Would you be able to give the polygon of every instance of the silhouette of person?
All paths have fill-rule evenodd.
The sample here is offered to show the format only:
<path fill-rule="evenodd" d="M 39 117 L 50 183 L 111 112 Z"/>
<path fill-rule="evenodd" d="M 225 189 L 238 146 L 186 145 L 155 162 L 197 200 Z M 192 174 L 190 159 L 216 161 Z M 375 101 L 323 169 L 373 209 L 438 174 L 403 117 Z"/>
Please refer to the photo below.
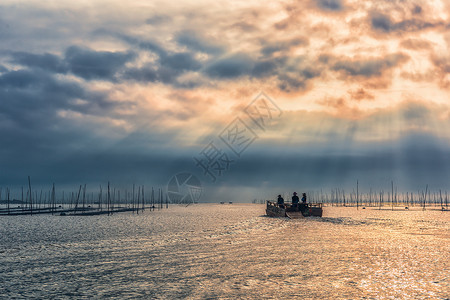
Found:
<path fill-rule="evenodd" d="M 302 200 L 301 198 L 302 203 L 300 205 L 300 211 L 303 213 L 301 214 L 305 214 L 305 213 L 307 206 L 306 200 L 307 201 L 306 193 L 302 193 Z"/>
<path fill-rule="evenodd" d="M 302 193 L 302 200 L 301 198 L 302 202 L 302 203 L 306 203 L 307 199 L 306 193 Z"/>
<path fill-rule="evenodd" d="M 280 196 L 282 195 L 278 195 L 277 203 L 279 207 L 284 208 L 284 199 Z"/>
<path fill-rule="evenodd" d="M 299 202 L 299 197 L 298 197 L 296 192 L 294 192 L 292 198 L 292 207 L 296 210 L 297 210 Z"/>

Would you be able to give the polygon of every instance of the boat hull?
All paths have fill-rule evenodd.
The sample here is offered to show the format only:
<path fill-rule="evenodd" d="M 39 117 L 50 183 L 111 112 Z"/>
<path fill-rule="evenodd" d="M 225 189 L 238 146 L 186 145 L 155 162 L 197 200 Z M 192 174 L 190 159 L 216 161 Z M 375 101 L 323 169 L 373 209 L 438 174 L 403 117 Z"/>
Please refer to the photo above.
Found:
<path fill-rule="evenodd" d="M 294 219 L 311 216 L 322 217 L 323 211 L 321 203 L 310 204 L 300 204 L 299 207 L 295 207 L 289 204 L 284 204 L 286 205 L 281 206 L 276 203 L 272 201 L 267 201 L 266 210 L 266 215 L 272 217 L 288 217 Z"/>
<path fill-rule="evenodd" d="M 280 207 L 276 205 L 267 205 L 266 210 L 266 214 L 271 217 L 285 217 L 286 215 L 286 211 L 285 209 Z"/>

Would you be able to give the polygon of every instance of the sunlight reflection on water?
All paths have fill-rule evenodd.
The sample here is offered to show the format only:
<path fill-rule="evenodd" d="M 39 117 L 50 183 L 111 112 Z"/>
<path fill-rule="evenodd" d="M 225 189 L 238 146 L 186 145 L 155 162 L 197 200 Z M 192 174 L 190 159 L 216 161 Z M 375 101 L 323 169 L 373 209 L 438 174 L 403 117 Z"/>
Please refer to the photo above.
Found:
<path fill-rule="evenodd" d="M 450 264 L 449 259 L 450 221 L 448 212 L 432 211 L 393 211 L 387 210 L 325 207 L 323 218 L 311 218 L 294 220 L 265 217 L 263 205 L 245 204 L 222 205 L 202 204 L 188 207 L 173 206 L 166 210 L 144 213 L 139 215 L 124 213 L 111 216 L 67 217 L 44 215 L 0 218 L 1 232 L 0 255 L 0 294 L 7 298 L 117 298 L 218 298 L 225 299 L 248 298 L 387 299 L 407 298 L 416 299 L 445 299 L 450 297 Z"/>

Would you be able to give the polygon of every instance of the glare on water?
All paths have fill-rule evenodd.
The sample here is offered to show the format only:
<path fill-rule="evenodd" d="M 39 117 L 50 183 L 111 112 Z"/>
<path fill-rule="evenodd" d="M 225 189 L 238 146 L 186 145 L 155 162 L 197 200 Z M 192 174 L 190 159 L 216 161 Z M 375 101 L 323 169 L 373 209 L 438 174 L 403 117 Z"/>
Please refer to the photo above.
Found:
<path fill-rule="evenodd" d="M 226 299 L 247 298 L 254 299 L 277 298 L 328 299 L 450 299 L 450 213 L 432 210 L 389 210 L 325 207 L 323 218 L 292 219 L 264 217 L 264 205 L 246 204 L 202 204 L 187 206 L 172 206 L 165 210 L 135 214 L 129 213 L 95 216 L 57 216 L 45 215 L 6 217 L 0 218 L 0 294 L 7 298 L 118 298 L 161 298 Z"/>

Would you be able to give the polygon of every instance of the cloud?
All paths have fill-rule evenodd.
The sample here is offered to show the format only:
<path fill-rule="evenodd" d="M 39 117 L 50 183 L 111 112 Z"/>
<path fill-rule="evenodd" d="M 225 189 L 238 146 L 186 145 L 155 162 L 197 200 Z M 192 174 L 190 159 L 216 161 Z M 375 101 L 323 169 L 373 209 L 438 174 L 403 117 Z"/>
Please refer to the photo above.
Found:
<path fill-rule="evenodd" d="M 90 91 L 75 81 L 59 79 L 48 73 L 37 70 L 20 70 L 16 71 L 11 71 L 0 75 L 0 95 L 2 100 L 0 106 L 5 118 L 10 118 L 18 127 L 29 128 L 26 130 L 38 130 L 40 121 L 43 124 L 48 124 L 47 118 L 51 119 L 55 118 L 59 110 L 66 110 L 84 114 L 100 115 L 105 114 L 110 114 L 111 112 L 124 104 L 110 101 L 107 95 L 99 92 L 94 92 Z"/>
<path fill-rule="evenodd" d="M 432 43 L 426 40 L 420 39 L 407 39 L 402 41 L 401 40 L 400 46 L 411 50 L 428 50 L 432 48 Z"/>
<path fill-rule="evenodd" d="M 323 10 L 328 11 L 340 11 L 344 9 L 344 4 L 343 6 L 342 0 L 315 0 L 317 7 L 318 7 Z"/>
<path fill-rule="evenodd" d="M 41 74 L 32 72 L 27 70 L 14 70 L 5 73 L 0 76 L 0 87 L 13 88 L 26 88 L 35 85 L 39 84 L 39 78 Z"/>
<path fill-rule="evenodd" d="M 32 68 L 39 68 L 50 72 L 59 73 L 65 73 L 68 71 L 68 67 L 66 63 L 59 56 L 52 54 L 48 53 L 40 54 L 36 54 L 25 52 L 15 52 L 11 54 L 12 58 L 12 62 L 18 64 Z"/>
<path fill-rule="evenodd" d="M 97 3 L 89 9 L 83 4 L 61 1 L 58 6 L 44 5 L 3 6 L 0 12 L 0 110 L 0 177 L 7 183 L 9 174 L 22 179 L 29 171 L 33 177 L 50 178 L 49 173 L 69 181 L 117 179 L 127 181 L 129 175 L 150 178 L 161 182 L 181 167 L 189 169 L 192 165 L 192 148 L 197 138 L 224 121 L 228 106 L 237 107 L 261 89 L 274 96 L 284 111 L 301 107 L 306 110 L 296 113 L 286 112 L 275 131 L 261 136 L 224 182 L 232 188 L 244 184 L 259 184 L 268 176 L 276 189 L 287 182 L 293 187 L 300 180 L 311 186 L 351 181 L 355 178 L 392 177 L 393 172 L 418 172 L 433 178 L 432 169 L 437 166 L 441 178 L 448 178 L 444 165 L 449 146 L 438 141 L 449 141 L 450 112 L 446 100 L 450 79 L 450 62 L 444 42 L 448 37 L 438 4 L 413 1 L 375 1 L 363 3 L 340 0 L 316 0 L 303 2 L 276 2 L 266 7 L 249 1 L 233 5 L 218 2 L 210 5 L 186 2 L 175 5 L 158 4 L 158 13 L 153 14 L 134 1 L 118 6 L 112 3 L 106 8 Z M 404 100 L 410 104 L 394 105 L 410 93 L 417 98 Z M 187 156 L 188 163 L 174 163 L 179 156 Z M 261 156 L 251 156 L 252 151 L 259 152 Z M 272 171 L 286 168 L 288 173 Z M 442 103 L 435 107 L 429 103 Z"/>
<path fill-rule="evenodd" d="M 205 72 L 208 75 L 214 78 L 228 79 L 237 78 L 246 75 L 250 74 L 253 68 L 255 63 L 252 58 L 245 54 L 241 53 L 236 54 L 216 60 L 206 67 Z"/>
<path fill-rule="evenodd" d="M 212 42 L 210 38 L 202 37 L 198 32 L 190 30 L 192 31 L 183 31 L 179 32 L 175 35 L 175 39 L 178 44 L 188 47 L 188 49 L 198 52 L 207 53 L 217 55 L 222 54 L 226 49 L 217 42 Z"/>
<path fill-rule="evenodd" d="M 135 58 L 135 54 L 132 52 L 120 52 L 96 51 L 75 46 L 71 46 L 66 50 L 65 59 L 71 72 L 78 76 L 88 80 L 96 79 L 114 81 L 117 72 L 123 68 L 125 64 Z"/>
<path fill-rule="evenodd" d="M 433 55 L 431 58 L 433 64 L 439 69 L 441 73 L 450 73 L 450 56 L 443 56 Z"/>
<path fill-rule="evenodd" d="M 251 71 L 251 76 L 256 78 L 260 78 L 267 77 L 273 75 L 277 73 L 278 65 L 276 61 L 272 60 L 268 59 L 270 60 L 262 60 L 255 63 L 252 70 Z"/>
<path fill-rule="evenodd" d="M 450 56 L 448 55 L 442 55 L 432 54 L 430 58 L 432 63 L 434 66 L 434 75 L 438 78 L 441 88 L 447 89 L 450 88 Z"/>
<path fill-rule="evenodd" d="M 194 58 L 192 54 L 185 52 L 179 52 L 181 53 L 170 54 L 166 56 L 162 57 L 160 62 L 162 66 L 170 68 L 177 71 L 182 72 L 188 70 L 195 71 L 200 69 L 202 65 Z"/>
<path fill-rule="evenodd" d="M 256 31 L 258 28 L 253 24 L 249 22 L 245 21 L 240 21 L 231 25 L 232 28 L 237 28 L 241 30 L 242 31 L 248 32 L 251 31 Z"/>
<path fill-rule="evenodd" d="M 374 95 L 368 92 L 364 89 L 362 88 L 360 88 L 356 90 L 349 90 L 348 93 L 350 95 L 351 99 L 358 101 L 367 100 L 374 100 Z"/>
<path fill-rule="evenodd" d="M 400 32 L 415 32 L 440 26 L 444 24 L 441 22 L 437 22 L 435 23 L 415 18 L 410 19 L 406 19 L 397 22 L 393 21 L 389 15 L 377 11 L 373 11 L 368 14 L 370 21 L 371 27 L 376 31 L 385 33 Z"/>
<path fill-rule="evenodd" d="M 142 82 L 157 82 L 159 79 L 160 81 L 158 71 L 153 65 L 149 64 L 140 68 L 130 68 L 126 69 L 123 73 L 123 79 L 128 80 L 130 80 Z"/>
<path fill-rule="evenodd" d="M 309 40 L 307 38 L 301 37 L 297 37 L 289 40 L 279 41 L 271 41 L 271 43 L 267 45 L 266 45 L 261 49 L 261 53 L 265 56 L 270 56 L 274 54 L 274 53 L 278 53 L 280 52 L 284 53 L 288 52 L 291 48 L 298 46 L 306 46 L 309 44 Z"/>
<path fill-rule="evenodd" d="M 351 59 L 341 60 L 337 62 L 332 66 L 332 70 L 338 71 L 350 76 L 374 77 L 378 77 L 382 75 L 384 71 L 392 68 L 408 60 L 408 56 L 401 53 L 391 54 L 384 57 L 368 59 Z"/>
<path fill-rule="evenodd" d="M 159 14 L 155 15 L 154 15 L 146 20 L 146 24 L 154 25 L 158 25 L 165 24 L 171 21 L 171 17 L 167 15 Z"/>

